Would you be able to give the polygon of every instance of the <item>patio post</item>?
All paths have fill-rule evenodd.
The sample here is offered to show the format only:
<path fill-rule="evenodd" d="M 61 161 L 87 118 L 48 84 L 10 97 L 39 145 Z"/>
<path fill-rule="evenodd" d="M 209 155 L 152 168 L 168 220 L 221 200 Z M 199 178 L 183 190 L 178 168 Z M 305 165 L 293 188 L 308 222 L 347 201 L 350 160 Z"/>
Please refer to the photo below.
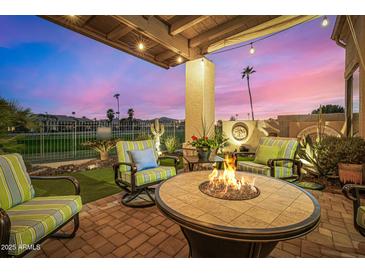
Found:
<path fill-rule="evenodd" d="M 200 58 L 186 63 L 186 89 L 185 112 L 185 140 L 186 142 L 190 140 L 192 135 L 201 135 L 203 131 L 203 121 L 208 129 L 212 124 L 212 129 L 214 129 L 215 115 L 215 64 L 206 58 Z M 214 133 L 214 130 L 211 130 L 210 135 Z"/>
<path fill-rule="evenodd" d="M 360 137 L 365 138 L 365 70 L 361 65 L 360 68 L 360 72 L 359 79 L 360 77 L 359 90 L 359 136 L 362 136 Z M 365 40 L 364 43 L 363 45 L 365 45 Z"/>

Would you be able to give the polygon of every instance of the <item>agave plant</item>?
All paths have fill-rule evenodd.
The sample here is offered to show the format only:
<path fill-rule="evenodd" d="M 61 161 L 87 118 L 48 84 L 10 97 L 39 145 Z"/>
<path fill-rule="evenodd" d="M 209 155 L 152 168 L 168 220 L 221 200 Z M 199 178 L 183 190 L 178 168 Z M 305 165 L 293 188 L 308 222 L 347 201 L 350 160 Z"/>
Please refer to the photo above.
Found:
<path fill-rule="evenodd" d="M 88 141 L 82 144 L 84 146 L 92 149 L 100 153 L 100 160 L 104 161 L 109 159 L 109 155 L 108 153 L 111 149 L 115 147 L 116 143 L 119 140 L 95 140 L 91 141 Z"/>

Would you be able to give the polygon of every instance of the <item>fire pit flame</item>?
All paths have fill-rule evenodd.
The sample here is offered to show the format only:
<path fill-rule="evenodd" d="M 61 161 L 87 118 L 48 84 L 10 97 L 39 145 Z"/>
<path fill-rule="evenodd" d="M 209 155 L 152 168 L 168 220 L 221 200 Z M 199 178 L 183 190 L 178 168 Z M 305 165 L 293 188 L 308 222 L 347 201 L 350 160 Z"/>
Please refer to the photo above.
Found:
<path fill-rule="evenodd" d="M 251 199 L 257 197 L 260 193 L 259 189 L 255 186 L 254 181 L 250 182 L 246 181 L 242 175 L 241 179 L 237 179 L 236 177 L 235 158 L 228 155 L 226 155 L 224 162 L 224 169 L 221 175 L 216 167 L 208 177 L 210 181 L 203 182 L 199 187 L 202 192 L 210 196 L 222 199 L 231 200 L 244 200 Z"/>

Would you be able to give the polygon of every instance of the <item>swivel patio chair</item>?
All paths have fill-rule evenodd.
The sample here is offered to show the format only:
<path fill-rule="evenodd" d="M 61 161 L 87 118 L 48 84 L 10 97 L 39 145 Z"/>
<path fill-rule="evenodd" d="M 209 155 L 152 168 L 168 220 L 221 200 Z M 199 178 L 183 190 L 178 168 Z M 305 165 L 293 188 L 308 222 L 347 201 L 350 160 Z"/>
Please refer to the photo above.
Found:
<path fill-rule="evenodd" d="M 353 210 L 354 226 L 357 231 L 363 236 L 365 236 L 365 206 L 362 206 L 360 200 L 360 192 L 365 193 L 365 185 L 347 184 L 343 187 L 342 191 L 347 198 L 353 201 Z"/>
<path fill-rule="evenodd" d="M 154 189 L 152 186 L 156 185 L 177 174 L 177 167 L 179 163 L 179 158 L 174 156 L 158 156 L 155 148 L 155 144 L 153 140 L 144 140 L 142 141 L 121 141 L 117 142 L 116 146 L 118 158 L 118 163 L 114 164 L 115 183 L 125 191 L 124 195 L 122 197 L 122 204 L 131 207 L 145 207 L 155 205 L 154 193 Z M 137 150 L 141 151 L 148 149 L 152 149 L 158 165 L 157 167 L 148 169 L 138 170 L 136 165 L 132 160 L 131 151 Z M 174 159 L 174 166 L 161 166 L 159 161 L 163 159 Z M 138 197 L 144 201 L 137 203 L 134 200 Z"/>
<path fill-rule="evenodd" d="M 0 155 L 0 257 L 21 257 L 25 255 L 39 244 L 50 236 L 58 238 L 70 238 L 74 237 L 79 227 L 79 213 L 82 207 L 79 183 L 73 177 L 63 176 L 29 176 L 22 158 L 19 154 Z M 32 179 L 43 180 L 58 180 L 63 179 L 73 184 L 76 195 L 43 197 L 35 197 L 35 192 L 31 182 Z M 74 223 L 73 231 L 69 234 L 56 232 L 71 221 L 75 222 Z"/>
<path fill-rule="evenodd" d="M 298 147 L 298 140 L 294 138 L 272 137 L 261 137 L 256 152 L 235 152 L 234 155 L 236 159 L 236 164 L 237 170 L 279 178 L 285 180 L 289 180 L 293 182 L 300 180 L 302 163 L 298 160 L 296 158 Z M 255 157 L 253 161 L 239 161 L 237 156 L 243 156 L 245 157 L 250 156 Z"/>

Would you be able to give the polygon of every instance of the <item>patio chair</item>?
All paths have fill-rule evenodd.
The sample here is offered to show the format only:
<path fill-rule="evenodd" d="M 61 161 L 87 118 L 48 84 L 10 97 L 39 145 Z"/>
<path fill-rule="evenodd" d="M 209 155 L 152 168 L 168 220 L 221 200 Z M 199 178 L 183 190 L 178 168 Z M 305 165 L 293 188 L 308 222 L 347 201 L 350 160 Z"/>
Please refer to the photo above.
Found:
<path fill-rule="evenodd" d="M 353 214 L 354 226 L 357 231 L 363 236 L 365 236 L 365 206 L 362 206 L 360 202 L 360 192 L 365 193 L 365 185 L 350 184 L 346 184 L 343 188 L 342 191 L 347 198 L 353 201 Z"/>
<path fill-rule="evenodd" d="M 125 191 L 125 193 L 122 197 L 122 204 L 132 207 L 145 207 L 155 205 L 154 192 L 152 186 L 156 185 L 169 178 L 174 177 L 177 173 L 177 167 L 179 163 L 179 158 L 174 156 L 158 156 L 156 150 L 154 140 L 144 140 L 142 141 L 121 141 L 117 142 L 116 146 L 118 158 L 118 163 L 114 164 L 115 183 Z M 157 167 L 148 169 L 138 170 L 136 165 L 131 158 L 131 151 L 137 150 L 141 151 L 148 149 L 152 149 L 158 165 Z M 163 159 L 174 159 L 174 166 L 161 166 L 159 161 Z M 144 203 L 134 203 L 133 201 L 138 197 L 142 198 L 142 194 L 146 194 L 148 196 L 142 199 L 146 202 Z"/>
<path fill-rule="evenodd" d="M 302 163 L 298 160 L 296 158 L 298 147 L 298 140 L 294 138 L 272 137 L 261 137 L 256 152 L 235 152 L 234 155 L 236 159 L 236 164 L 237 170 L 279 178 L 285 180 L 298 181 L 301 177 L 301 171 Z M 238 156 L 250 156 L 255 157 L 253 161 L 238 161 Z"/>
<path fill-rule="evenodd" d="M 22 257 L 50 236 L 58 238 L 70 238 L 74 237 L 79 227 L 79 213 L 82 207 L 79 183 L 73 177 L 63 176 L 56 176 L 52 177 L 44 176 L 29 176 L 22 158 L 19 154 L 0 155 L 0 242 L 1 246 L 0 251 L 0 257 Z M 75 195 L 43 197 L 35 197 L 35 192 L 31 182 L 32 179 L 43 180 L 65 179 L 74 185 Z M 73 231 L 69 234 L 63 233 L 55 233 L 72 220 L 74 223 Z"/>

